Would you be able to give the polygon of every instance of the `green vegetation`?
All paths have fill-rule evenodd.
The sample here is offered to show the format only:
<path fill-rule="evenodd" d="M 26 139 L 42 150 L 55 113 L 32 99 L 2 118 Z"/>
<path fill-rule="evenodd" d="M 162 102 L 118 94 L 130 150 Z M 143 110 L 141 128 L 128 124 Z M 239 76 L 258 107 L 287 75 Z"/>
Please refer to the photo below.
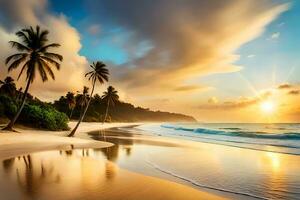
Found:
<path fill-rule="evenodd" d="M 36 128 L 51 130 L 55 131 L 60 130 L 67 130 L 69 129 L 67 124 L 69 119 L 68 119 L 67 115 L 63 113 L 58 111 L 51 105 L 40 101 L 36 99 L 29 99 L 24 106 L 22 111 L 17 121 L 17 123 Z M 1 93 L 0 98 L 0 118 L 5 118 L 12 119 L 15 115 L 18 109 L 20 103 L 11 97 L 6 94 Z"/>
<path fill-rule="evenodd" d="M 173 113 L 158 111 L 152 111 L 147 108 L 136 107 L 129 103 L 123 102 L 119 100 L 114 97 L 114 101 L 113 106 L 109 106 L 110 109 L 107 109 L 107 100 L 106 96 L 108 91 L 111 90 L 108 86 L 107 92 L 106 90 L 102 96 L 102 98 L 99 94 L 95 94 L 91 99 L 90 105 L 86 113 L 83 121 L 90 122 L 103 122 L 105 119 L 105 122 L 139 122 L 143 121 L 160 122 L 192 122 L 196 121 L 193 117 L 181 114 Z M 67 114 L 69 114 L 70 110 L 68 106 L 68 101 L 66 96 L 62 96 L 59 100 L 54 101 L 53 106 L 58 110 Z M 80 117 L 82 112 L 82 108 L 80 99 L 82 99 L 84 95 L 80 93 L 80 94 L 75 95 L 76 105 L 73 111 L 72 119 L 76 120 Z M 114 88 L 113 90 L 114 95 L 117 95 L 117 92 Z M 85 99 L 90 99 L 88 95 Z M 107 118 L 106 115 L 106 110 L 107 112 Z"/>
<path fill-rule="evenodd" d="M 47 81 L 49 75 L 54 81 L 55 77 L 52 68 L 60 69 L 60 63 L 63 59 L 62 55 L 47 51 L 51 48 L 55 48 L 60 46 L 60 44 L 54 43 L 48 43 L 48 36 L 49 32 L 46 30 L 41 30 L 39 26 L 35 28 L 31 27 L 20 30 L 16 34 L 19 38 L 21 42 L 15 41 L 9 41 L 12 47 L 16 49 L 18 52 L 6 58 L 5 62 L 8 67 L 8 72 L 16 69 L 21 68 L 18 78 L 24 73 L 26 73 L 26 86 L 24 92 L 22 88 L 17 90 L 13 78 L 8 76 L 2 81 L 0 81 L 0 120 L 5 119 L 11 120 L 4 129 L 12 131 L 15 123 L 22 124 L 33 127 L 51 130 L 65 130 L 69 129 L 67 123 L 69 118 L 78 120 L 78 123 L 68 136 L 73 136 L 82 121 L 105 122 L 110 122 L 114 121 L 123 122 L 152 121 L 196 121 L 193 117 L 180 114 L 157 111 L 156 112 L 140 107 L 136 107 L 131 104 L 119 101 L 118 91 L 113 87 L 109 86 L 102 96 L 94 93 L 96 83 L 102 84 L 108 80 L 109 72 L 105 64 L 98 61 L 89 66 L 93 69 L 85 75 L 92 84 L 92 89 L 89 95 L 89 87 L 84 87 L 82 93 L 75 94 L 70 92 L 53 103 L 47 103 L 43 102 L 29 94 L 29 89 L 37 74 L 39 74 L 43 82 Z"/>
<path fill-rule="evenodd" d="M 96 62 L 89 66 L 92 68 L 92 69 L 93 70 L 85 74 L 86 78 L 88 75 L 89 79 L 87 80 L 92 81 L 92 90 L 90 96 L 91 97 L 93 96 L 95 85 L 97 81 L 101 84 L 102 84 L 106 81 L 108 81 L 108 77 L 109 73 L 108 69 L 107 69 L 105 64 L 99 61 Z M 79 119 L 78 123 L 77 124 L 68 136 L 70 137 L 74 136 L 75 133 L 80 124 L 83 120 L 87 111 L 92 98 L 91 99 L 90 97 L 86 104 L 85 108 Z"/>
<path fill-rule="evenodd" d="M 9 72 L 16 69 L 21 66 L 22 67 L 18 77 L 18 80 L 25 70 L 27 83 L 21 102 L 20 106 L 18 106 L 18 110 L 8 124 L 4 129 L 12 131 L 14 125 L 21 113 L 25 105 L 28 91 L 31 83 L 34 81 L 36 75 L 36 71 L 38 71 L 41 77 L 43 82 L 48 81 L 48 74 L 54 81 L 55 77 L 51 67 L 55 66 L 59 71 L 60 67 L 60 63 L 57 61 L 62 61 L 63 57 L 60 55 L 55 53 L 49 52 L 49 48 L 58 47 L 61 46 L 56 43 L 52 43 L 48 44 L 48 37 L 49 31 L 45 30 L 41 30 L 38 25 L 34 31 L 33 27 L 23 29 L 15 34 L 20 38 L 21 42 L 15 41 L 9 41 L 12 47 L 19 51 L 17 53 L 12 55 L 6 58 L 5 64 L 9 64 L 8 69 Z"/>
<path fill-rule="evenodd" d="M 103 121 L 104 122 L 106 121 L 109 109 L 110 104 L 112 106 L 116 105 L 114 104 L 119 101 L 119 97 L 117 93 L 118 93 L 115 89 L 114 87 L 110 86 L 107 88 L 107 91 L 105 91 L 102 97 L 102 98 L 106 103 L 107 106 L 106 109 L 105 115 Z"/>

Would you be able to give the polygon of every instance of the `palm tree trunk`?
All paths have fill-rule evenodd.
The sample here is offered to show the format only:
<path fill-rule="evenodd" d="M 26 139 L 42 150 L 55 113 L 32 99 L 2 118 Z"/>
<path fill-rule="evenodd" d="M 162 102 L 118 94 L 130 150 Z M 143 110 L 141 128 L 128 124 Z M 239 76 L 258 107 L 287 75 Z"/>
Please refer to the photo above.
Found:
<path fill-rule="evenodd" d="M 29 87 L 31 83 L 31 76 L 32 76 L 31 74 L 27 81 L 26 90 L 25 88 L 24 94 L 22 98 L 22 102 L 15 116 L 14 117 L 5 128 L 2 129 L 5 130 L 13 131 L 13 127 L 16 121 L 21 113 L 22 110 L 25 104 L 27 95 L 29 88 Z"/>
<path fill-rule="evenodd" d="M 72 107 L 71 112 L 69 117 L 70 121 L 73 113 L 74 108 L 73 109 Z"/>
<path fill-rule="evenodd" d="M 92 90 L 90 96 L 90 98 L 83 113 L 80 118 L 77 124 L 68 136 L 68 137 L 72 137 L 74 136 L 76 131 L 78 128 L 80 124 L 83 120 L 86 113 L 88 109 L 89 105 L 91 101 L 94 90 L 96 79 L 93 80 L 93 85 Z"/>
<path fill-rule="evenodd" d="M 106 111 L 103 121 L 103 125 L 105 123 L 108 113 L 110 101 L 108 99 Z"/>

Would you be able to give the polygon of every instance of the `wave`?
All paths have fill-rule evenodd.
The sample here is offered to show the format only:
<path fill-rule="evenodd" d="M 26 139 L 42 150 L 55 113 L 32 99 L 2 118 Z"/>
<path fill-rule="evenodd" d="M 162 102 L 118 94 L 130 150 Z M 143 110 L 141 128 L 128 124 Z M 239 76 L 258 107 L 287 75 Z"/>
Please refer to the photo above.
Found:
<path fill-rule="evenodd" d="M 198 182 L 183 176 L 179 175 L 168 170 L 163 169 L 157 165 L 151 162 L 146 160 L 146 164 L 147 163 L 151 166 L 157 170 L 161 172 L 172 176 L 176 178 L 178 178 L 189 183 L 194 185 L 198 187 L 214 190 L 224 192 L 238 195 L 251 197 L 257 199 L 267 200 L 267 198 L 262 197 L 254 195 L 253 194 L 240 192 L 226 189 L 222 188 L 219 188 L 203 184 L 202 184 Z"/>
<path fill-rule="evenodd" d="M 241 137 L 251 138 L 264 139 L 271 139 L 290 140 L 300 140 L 300 133 L 296 132 L 289 132 L 277 134 L 274 134 L 266 132 L 264 132 L 242 131 L 241 129 L 233 128 L 228 128 L 226 129 L 231 131 L 218 130 L 203 128 L 195 128 L 179 127 L 175 126 L 161 125 L 161 127 L 170 129 L 186 131 L 192 132 L 198 134 L 220 135 L 228 136 Z"/>

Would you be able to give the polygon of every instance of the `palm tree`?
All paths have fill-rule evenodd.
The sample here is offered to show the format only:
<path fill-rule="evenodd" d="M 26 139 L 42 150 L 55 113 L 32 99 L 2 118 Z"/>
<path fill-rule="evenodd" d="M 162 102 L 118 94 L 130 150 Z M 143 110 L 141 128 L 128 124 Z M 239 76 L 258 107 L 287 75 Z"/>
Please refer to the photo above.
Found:
<path fill-rule="evenodd" d="M 76 105 L 76 100 L 74 94 L 75 93 L 69 92 L 68 92 L 66 96 L 67 101 L 69 109 L 70 109 L 70 114 L 69 118 L 71 119 L 73 111 Z"/>
<path fill-rule="evenodd" d="M 48 43 L 48 37 L 49 31 L 45 30 L 41 30 L 37 25 L 34 31 L 33 27 L 23 29 L 20 31 L 16 32 L 16 34 L 21 40 L 21 42 L 13 41 L 8 41 L 12 46 L 12 48 L 16 48 L 19 52 L 10 56 L 6 58 L 6 64 L 10 63 L 8 68 L 8 72 L 18 68 L 20 66 L 22 67 L 18 77 L 18 80 L 23 73 L 25 69 L 26 73 L 26 80 L 27 82 L 22 99 L 21 104 L 15 116 L 4 129 L 13 131 L 13 127 L 21 112 L 25 104 L 27 95 L 30 85 L 34 81 L 36 74 L 36 70 L 40 75 L 43 82 L 48 81 L 48 74 L 54 81 L 55 77 L 51 67 L 55 67 L 58 71 L 60 69 L 60 65 L 59 61 L 63 61 L 63 57 L 61 55 L 47 51 L 51 48 L 58 47 L 60 46 L 60 44 L 54 43 Z"/>
<path fill-rule="evenodd" d="M 76 97 L 77 101 L 76 99 L 78 106 L 79 104 L 80 110 L 80 116 L 82 115 L 83 109 L 87 104 L 89 99 L 88 97 L 90 96 L 88 94 L 89 88 L 85 86 L 84 85 L 82 94 L 80 94 Z"/>
<path fill-rule="evenodd" d="M 107 105 L 105 115 L 103 120 L 103 124 L 105 122 L 108 114 L 109 106 L 114 106 L 115 104 L 119 99 L 119 97 L 117 93 L 118 93 L 115 89 L 114 87 L 110 86 L 106 89 L 108 90 L 104 92 L 102 98 L 106 103 Z"/>
<path fill-rule="evenodd" d="M 0 86 L 1 84 L 0 91 L 2 93 L 4 93 L 9 95 L 10 96 L 14 96 L 16 91 L 16 84 L 14 83 L 14 79 L 11 77 L 9 76 L 5 78 L 4 81 L 1 81 L 0 79 Z"/>
<path fill-rule="evenodd" d="M 105 64 L 99 61 L 96 62 L 89 66 L 92 68 L 92 69 L 93 70 L 85 74 L 85 77 L 90 77 L 87 79 L 92 81 L 92 89 L 90 95 L 90 97 L 83 113 L 80 117 L 80 118 L 77 124 L 70 134 L 67 136 L 71 137 L 74 136 L 74 135 L 76 131 L 83 119 L 86 113 L 92 98 L 95 86 L 96 81 L 100 81 L 98 82 L 103 85 L 104 81 L 108 81 L 108 77 L 109 73 L 108 69 L 107 69 Z"/>

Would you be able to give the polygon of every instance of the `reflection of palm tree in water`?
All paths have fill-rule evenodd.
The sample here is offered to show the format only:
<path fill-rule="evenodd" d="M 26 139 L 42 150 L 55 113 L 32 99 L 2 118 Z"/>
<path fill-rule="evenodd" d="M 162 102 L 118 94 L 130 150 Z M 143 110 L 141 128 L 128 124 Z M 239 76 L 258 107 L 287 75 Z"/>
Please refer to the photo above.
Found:
<path fill-rule="evenodd" d="M 116 175 L 117 171 L 116 165 L 114 163 L 110 162 L 106 162 L 105 165 L 105 174 L 107 179 L 109 180 L 113 179 Z"/>
<path fill-rule="evenodd" d="M 37 167 L 36 169 L 33 164 L 32 159 L 30 155 L 29 155 L 21 157 L 23 159 L 25 166 L 25 170 L 23 170 L 17 167 L 16 171 L 17 179 L 19 186 L 23 189 L 26 194 L 32 197 L 36 196 L 39 190 L 41 192 L 41 188 L 46 185 L 48 187 L 50 183 L 55 183 L 55 184 L 59 183 L 61 178 L 59 173 L 55 174 L 54 173 L 54 168 L 55 167 L 51 166 L 47 169 L 44 165 L 45 164 L 41 163 L 40 168 L 40 173 Z"/>
<path fill-rule="evenodd" d="M 7 172 L 8 173 L 12 171 L 12 168 L 14 164 L 15 160 L 15 158 L 12 158 L 4 160 L 2 162 L 3 167 L 6 173 Z"/>
<path fill-rule="evenodd" d="M 115 144 L 112 146 L 107 148 L 95 149 L 93 150 L 96 151 L 101 151 L 104 155 L 109 161 L 115 161 L 118 159 L 119 153 L 120 150 L 124 150 L 127 156 L 130 156 L 132 151 L 132 146 L 135 142 L 130 138 L 134 136 L 130 133 L 126 133 L 126 137 L 128 137 L 128 139 L 123 137 L 122 138 L 118 138 L 119 134 L 114 131 L 110 130 L 99 130 L 99 131 L 91 133 L 90 134 L 92 138 L 96 140 L 109 142 Z"/>

